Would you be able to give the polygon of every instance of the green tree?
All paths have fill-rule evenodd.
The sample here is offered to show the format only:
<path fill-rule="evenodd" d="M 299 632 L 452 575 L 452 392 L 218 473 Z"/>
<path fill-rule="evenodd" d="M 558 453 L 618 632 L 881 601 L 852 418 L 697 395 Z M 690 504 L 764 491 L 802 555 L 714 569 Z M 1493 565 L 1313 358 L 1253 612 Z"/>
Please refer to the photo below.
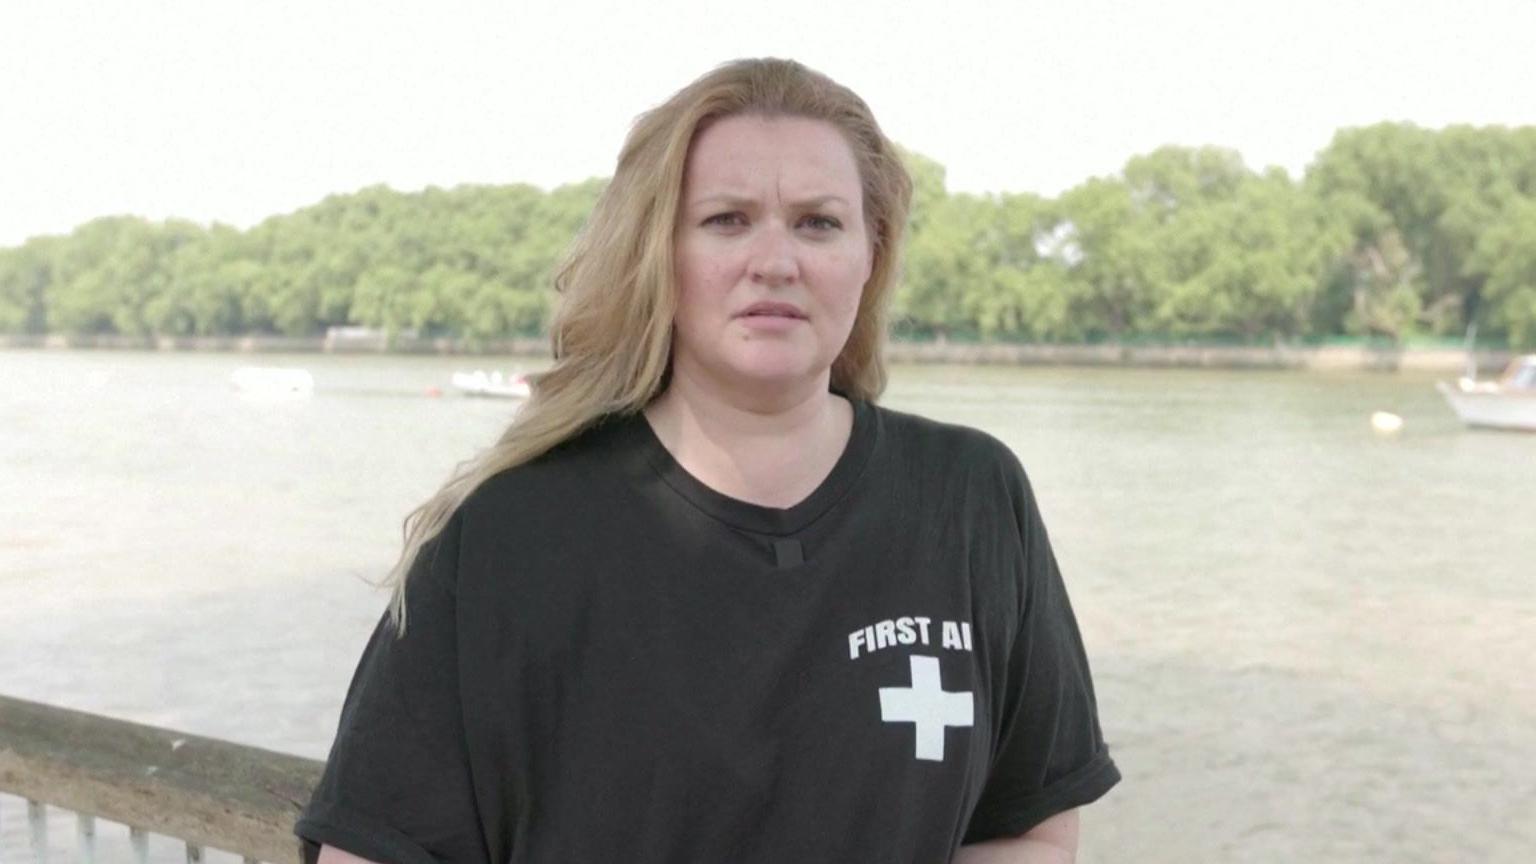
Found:
<path fill-rule="evenodd" d="M 1513 201 L 1499 221 L 1489 226 L 1481 235 L 1468 269 L 1484 279 L 1484 300 L 1486 320 L 1507 335 L 1511 345 L 1522 348 L 1536 348 L 1536 196 Z"/>
<path fill-rule="evenodd" d="M 1117 339 L 1144 331 L 1156 302 L 1162 275 L 1158 272 L 1152 228 L 1154 221 L 1134 200 L 1131 188 L 1119 178 L 1094 178 L 1065 192 L 1058 202 L 1061 223 L 1053 238 L 1053 257 L 1065 267 L 1072 300 L 1072 314 L 1084 336 Z"/>
<path fill-rule="evenodd" d="M 919 335 L 1044 340 L 1235 337 L 1249 340 L 1353 333 L 1401 340 L 1420 334 L 1451 335 L 1475 319 L 1487 336 L 1528 345 L 1536 328 L 1531 269 L 1532 201 L 1536 199 L 1536 128 L 1458 127 L 1430 131 L 1398 123 L 1340 131 L 1298 184 L 1281 172 L 1254 173 L 1232 150 L 1167 146 L 1129 160 L 1117 175 L 1088 180 L 1058 196 L 949 194 L 942 164 L 903 150 L 915 186 L 903 272 L 891 307 L 900 331 Z M 318 334 L 330 325 L 350 323 L 483 340 L 546 330 L 554 300 L 551 277 L 607 181 L 595 179 L 546 191 L 528 185 L 432 187 L 410 194 L 375 185 L 269 219 L 249 230 L 120 216 L 91 220 L 64 237 L 38 238 L 0 253 L 0 330 L 14 332 L 122 333 L 140 336 L 239 333 Z"/>
<path fill-rule="evenodd" d="M 1328 268 L 1347 245 L 1348 236 L 1328 219 L 1315 199 L 1290 181 L 1283 171 L 1273 171 L 1261 177 L 1250 175 L 1238 180 L 1223 194 L 1183 207 L 1154 233 L 1162 283 L 1152 329 L 1171 336 L 1235 336 L 1249 341 L 1262 337 L 1294 339 L 1309 333 Z"/>
<path fill-rule="evenodd" d="M 0 332 L 34 334 L 42 334 L 48 331 L 47 296 L 55 277 L 55 261 L 62 239 L 55 237 L 34 237 L 18 248 L 0 249 Z"/>

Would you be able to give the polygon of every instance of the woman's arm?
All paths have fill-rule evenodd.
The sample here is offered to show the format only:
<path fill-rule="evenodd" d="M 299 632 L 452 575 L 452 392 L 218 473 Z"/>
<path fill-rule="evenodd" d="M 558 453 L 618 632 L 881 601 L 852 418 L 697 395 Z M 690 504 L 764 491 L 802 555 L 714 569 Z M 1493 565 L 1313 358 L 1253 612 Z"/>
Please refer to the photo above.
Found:
<path fill-rule="evenodd" d="M 1078 812 L 1075 808 L 1052 816 L 1018 837 L 996 839 L 960 847 L 950 864 L 1073 864 L 1078 844 L 1079 822 Z"/>
<path fill-rule="evenodd" d="M 316 864 L 380 864 L 369 859 L 360 857 L 328 845 L 322 845 Z"/>

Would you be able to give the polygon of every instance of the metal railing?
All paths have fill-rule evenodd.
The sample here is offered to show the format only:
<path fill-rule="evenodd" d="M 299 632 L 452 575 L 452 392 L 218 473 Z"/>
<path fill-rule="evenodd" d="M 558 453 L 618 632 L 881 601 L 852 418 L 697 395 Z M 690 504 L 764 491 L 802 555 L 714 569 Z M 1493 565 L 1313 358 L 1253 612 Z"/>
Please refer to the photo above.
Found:
<path fill-rule="evenodd" d="M 48 864 L 48 810 L 55 807 L 76 814 L 75 861 L 86 864 L 97 861 L 97 819 L 127 825 L 133 861 L 148 864 L 149 842 L 152 833 L 184 843 L 186 864 L 203 864 L 206 849 L 223 850 L 247 863 L 302 864 L 302 848 L 290 829 L 324 767 L 314 760 L 0 695 L 0 792 L 25 801 L 28 836 L 35 864 Z M 0 803 L 0 830 L 11 819 Z"/>

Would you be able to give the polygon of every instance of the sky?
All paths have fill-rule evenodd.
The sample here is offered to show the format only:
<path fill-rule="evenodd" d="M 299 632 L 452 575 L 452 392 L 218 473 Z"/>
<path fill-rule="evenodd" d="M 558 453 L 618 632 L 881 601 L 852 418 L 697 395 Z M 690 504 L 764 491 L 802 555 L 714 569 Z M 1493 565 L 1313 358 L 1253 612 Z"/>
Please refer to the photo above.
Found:
<path fill-rule="evenodd" d="M 0 247 L 68 230 L 97 216 L 125 213 L 245 226 L 379 182 L 404 191 L 464 184 L 529 182 L 545 188 L 609 173 L 631 120 L 716 64 L 742 56 L 789 56 L 830 75 L 866 98 L 889 137 L 944 164 L 951 191 L 1058 193 L 1091 176 L 1115 173 L 1132 156 L 1166 144 L 1230 146 L 1256 168 L 1278 165 L 1298 175 L 1339 128 L 1381 122 L 1536 125 L 1536 0 L 1291 0 L 1031 1 L 784 0 L 758 3 L 437 0 L 433 2 L 244 0 L 5 0 L 0 18 Z"/>

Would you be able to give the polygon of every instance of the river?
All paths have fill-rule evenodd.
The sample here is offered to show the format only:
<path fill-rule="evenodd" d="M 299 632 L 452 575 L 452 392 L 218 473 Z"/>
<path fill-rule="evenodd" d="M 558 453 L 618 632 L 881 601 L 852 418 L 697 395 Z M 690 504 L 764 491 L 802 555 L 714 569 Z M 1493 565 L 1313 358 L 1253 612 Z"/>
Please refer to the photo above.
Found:
<path fill-rule="evenodd" d="M 1425 377 L 1408 374 L 909 366 L 894 368 L 886 405 L 986 429 L 1011 445 L 1030 472 L 1090 651 L 1106 735 L 1126 780 L 1084 814 L 1081 862 L 1535 861 L 1536 850 L 1536 436 L 1464 431 Z M 323 759 L 356 658 L 386 599 L 367 584 L 392 562 L 403 515 L 507 423 L 507 403 L 426 395 L 457 369 L 496 362 L 481 358 L 34 351 L 0 351 L 0 693 Z M 280 402 L 243 400 L 230 390 L 229 372 L 250 363 L 302 365 L 317 379 L 312 398 Z M 23 857 L 19 810 L 12 798 L 0 802 L 6 859 Z M 1367 422 L 1375 409 L 1403 416 L 1401 434 L 1382 437 Z"/>

